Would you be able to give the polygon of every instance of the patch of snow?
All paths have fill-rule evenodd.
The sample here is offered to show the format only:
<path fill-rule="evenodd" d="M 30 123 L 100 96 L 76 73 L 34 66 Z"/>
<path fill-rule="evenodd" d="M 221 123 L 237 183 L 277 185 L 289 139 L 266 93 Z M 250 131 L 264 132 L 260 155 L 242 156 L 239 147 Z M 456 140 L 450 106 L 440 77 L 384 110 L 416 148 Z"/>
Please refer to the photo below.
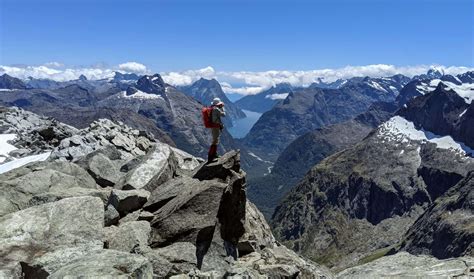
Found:
<path fill-rule="evenodd" d="M 274 94 L 270 94 L 265 96 L 266 99 L 277 100 L 281 100 L 286 99 L 289 94 L 290 93 L 276 93 Z"/>
<path fill-rule="evenodd" d="M 0 165 L 0 174 L 7 172 L 11 170 L 25 165 L 29 163 L 40 161 L 44 161 L 50 156 L 51 152 L 45 152 L 45 153 L 34 155 L 29 156 L 14 160 Z"/>
<path fill-rule="evenodd" d="M 462 97 L 467 104 L 471 104 L 474 99 L 474 84 L 468 83 L 464 83 L 460 85 L 457 85 L 453 83 L 449 82 L 443 81 L 443 85 L 444 84 L 450 89 L 454 90 L 458 95 Z"/>
<path fill-rule="evenodd" d="M 16 135 L 17 134 L 0 134 L 0 156 L 4 156 L 7 157 L 9 152 L 13 151 L 13 150 L 17 149 L 16 147 L 8 143 L 8 141 L 15 139 Z"/>
<path fill-rule="evenodd" d="M 386 89 L 381 86 L 381 85 L 376 82 L 372 81 L 370 81 L 369 80 L 368 85 L 380 91 L 386 92 L 388 93 Z"/>
<path fill-rule="evenodd" d="M 467 109 L 466 109 L 459 115 L 460 119 L 467 111 Z"/>
<path fill-rule="evenodd" d="M 19 89 L 10 89 L 0 88 L 0 92 L 7 92 L 16 91 Z"/>
<path fill-rule="evenodd" d="M 459 153 L 465 156 L 468 154 L 474 155 L 474 151 L 463 143 L 454 141 L 454 139 L 450 136 L 440 136 L 430 132 L 416 129 L 413 122 L 407 120 L 400 116 L 394 116 L 386 122 L 379 126 L 378 132 L 378 136 L 384 140 L 405 143 L 411 141 L 429 142 L 437 144 L 437 148 L 445 149 L 449 149 Z"/>
<path fill-rule="evenodd" d="M 416 86 L 416 90 L 421 94 L 424 95 L 436 89 L 437 84 L 434 86 L 430 86 L 432 85 L 423 82 L 423 83 L 420 84 Z"/>
<path fill-rule="evenodd" d="M 141 100 L 150 99 L 162 99 L 164 100 L 162 96 L 155 94 L 153 94 L 147 93 L 139 90 L 134 93 L 135 94 L 130 95 L 126 95 L 126 92 L 124 91 L 119 94 L 120 98 L 126 98 L 143 99 Z"/>
<path fill-rule="evenodd" d="M 421 84 L 416 86 L 417 91 L 424 95 L 432 91 L 434 91 L 441 81 L 445 86 L 446 84 L 447 89 L 451 89 L 455 91 L 458 95 L 464 98 L 465 102 L 469 104 L 474 100 L 474 84 L 470 83 L 464 83 L 460 85 L 455 84 L 451 82 L 446 81 L 442 81 L 439 79 L 432 79 L 429 84 L 425 83 L 421 83 Z"/>

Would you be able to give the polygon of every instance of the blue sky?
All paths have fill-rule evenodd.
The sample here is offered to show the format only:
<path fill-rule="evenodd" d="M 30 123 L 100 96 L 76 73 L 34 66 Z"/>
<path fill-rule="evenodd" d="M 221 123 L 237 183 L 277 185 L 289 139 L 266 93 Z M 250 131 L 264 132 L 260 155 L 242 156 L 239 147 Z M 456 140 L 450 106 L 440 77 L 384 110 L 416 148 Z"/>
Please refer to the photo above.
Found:
<path fill-rule="evenodd" d="M 473 25 L 474 9 L 472 0 L 404 0 L 398 1 L 378 0 L 344 1 L 340 0 L 324 1 L 206 1 L 99 0 L 95 1 L 62 0 L 52 1 L 0 0 L 1 20 L 0 65 L 24 64 L 37 65 L 52 61 L 78 66 L 99 64 L 114 65 L 128 61 L 136 61 L 144 64 L 154 71 L 178 71 L 202 68 L 210 65 L 223 71 L 304 70 L 342 67 L 348 65 L 388 64 L 397 65 L 409 65 L 432 64 L 474 66 Z"/>

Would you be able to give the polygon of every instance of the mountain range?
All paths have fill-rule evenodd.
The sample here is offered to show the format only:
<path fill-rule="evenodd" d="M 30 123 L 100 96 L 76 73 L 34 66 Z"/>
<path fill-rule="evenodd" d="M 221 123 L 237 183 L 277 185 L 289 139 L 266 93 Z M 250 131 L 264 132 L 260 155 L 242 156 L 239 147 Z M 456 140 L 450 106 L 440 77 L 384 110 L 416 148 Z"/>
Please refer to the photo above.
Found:
<path fill-rule="evenodd" d="M 338 268 L 350 266 L 352 262 L 399 250 L 419 251 L 420 243 L 412 243 L 416 230 L 419 239 L 438 237 L 423 226 L 436 226 L 422 221 L 428 218 L 424 212 L 440 200 L 447 199 L 444 195 L 454 195 L 449 191 L 459 183 L 466 184 L 465 179 L 469 181 L 469 172 L 474 170 L 473 146 L 466 137 L 462 143 L 456 127 L 472 123 L 473 117 L 465 114 L 472 108 L 472 84 L 460 85 L 461 89 L 449 87 L 441 81 L 434 90 L 411 100 L 392 117 L 380 125 L 361 141 L 344 150 L 327 157 L 312 168 L 276 209 L 273 220 L 277 236 L 294 249 L 316 261 Z M 463 244 L 456 251 L 444 250 L 444 258 L 471 254 L 470 246 Z M 460 239 L 465 243 L 472 239 L 473 231 L 461 225 L 452 230 L 460 230 L 464 232 Z M 447 238 L 453 237 L 452 231 L 442 231 Z M 472 190 L 463 193 L 466 199 Z M 410 248 L 406 248 L 406 241 L 410 241 Z"/>
<path fill-rule="evenodd" d="M 274 106 L 271 110 L 264 113 L 243 140 L 245 145 L 260 157 L 274 161 L 285 147 L 299 136 L 329 124 L 334 124 L 348 120 L 367 110 L 375 102 L 387 102 L 394 101 L 402 87 L 408 82 L 410 78 L 399 76 L 388 78 L 363 78 L 350 80 L 338 89 L 325 89 L 314 87 L 305 88 L 289 93 L 285 99 Z"/>
<path fill-rule="evenodd" d="M 455 276 L 469 273 L 473 254 L 473 241 L 474 125 L 474 71 L 453 76 L 434 68 L 424 74 L 410 78 L 400 75 L 379 78 L 359 77 L 329 83 L 319 80 L 305 88 L 282 84 L 232 103 L 226 96 L 217 80 L 200 79 L 188 86 L 176 87 L 166 83 L 160 75 L 115 74 L 113 78 L 89 81 L 84 75 L 75 80 L 60 82 L 44 79 L 21 80 L 7 75 L 0 76 L 0 186 L 1 190 L 0 224 L 9 229 L 0 233 L 0 242 L 10 247 L 0 262 L 0 277 L 14 277 L 22 273 L 35 278 L 68 276 L 74 269 L 99 276 L 102 269 L 124 275 L 143 274 L 144 278 L 178 276 L 273 278 L 352 278 L 392 276 Z M 246 116 L 243 110 L 264 112 L 245 139 L 234 139 L 224 128 L 221 140 L 221 158 L 212 163 L 203 164 L 211 136 L 201 122 L 200 108 L 216 97 L 225 102 L 228 114 L 227 127 Z M 52 229 L 47 234 L 37 221 L 29 232 L 39 253 L 31 254 L 32 248 L 19 240 L 26 223 L 52 213 L 56 217 L 45 223 L 50 228 L 71 227 L 71 232 Z M 90 217 L 86 222 L 81 212 Z"/>

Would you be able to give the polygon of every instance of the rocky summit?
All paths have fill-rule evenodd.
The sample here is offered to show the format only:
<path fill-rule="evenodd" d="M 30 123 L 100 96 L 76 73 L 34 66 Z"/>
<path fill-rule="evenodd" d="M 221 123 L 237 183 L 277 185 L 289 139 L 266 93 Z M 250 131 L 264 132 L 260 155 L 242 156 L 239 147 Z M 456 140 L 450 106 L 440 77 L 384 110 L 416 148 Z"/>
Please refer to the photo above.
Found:
<path fill-rule="evenodd" d="M 32 134 L 34 140 L 45 142 L 34 146 L 50 153 L 47 158 L 40 160 L 29 160 L 26 164 L 2 165 L 6 170 L 0 177 L 1 198 L 0 217 L 0 278 L 75 278 L 79 276 L 91 278 L 106 277 L 146 278 L 330 278 L 334 276 L 327 269 L 301 257 L 276 241 L 262 214 L 246 197 L 246 174 L 240 167 L 240 151 L 230 151 L 212 163 L 204 164 L 202 160 L 157 140 L 145 133 L 108 120 L 98 120 L 85 129 L 67 129 L 67 125 L 46 119 L 21 110 L 14 110 L 24 121 L 24 127 L 49 126 L 55 132 L 54 142 Z M 27 136 L 15 127 L 18 122 L 4 121 L 3 128 L 19 136 L 8 143 L 20 149 Z"/>

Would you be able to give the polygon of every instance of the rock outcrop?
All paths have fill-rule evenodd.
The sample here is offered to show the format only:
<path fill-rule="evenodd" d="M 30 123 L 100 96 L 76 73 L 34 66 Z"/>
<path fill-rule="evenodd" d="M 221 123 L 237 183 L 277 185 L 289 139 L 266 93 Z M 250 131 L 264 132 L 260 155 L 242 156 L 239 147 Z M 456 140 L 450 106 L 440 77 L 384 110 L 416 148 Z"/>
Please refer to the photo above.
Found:
<path fill-rule="evenodd" d="M 245 174 L 240 168 L 240 151 L 231 151 L 212 163 L 203 164 L 201 160 L 121 124 L 100 120 L 62 140 L 53 150 L 52 156 L 45 162 L 35 162 L 9 171 L 0 175 L 0 275 L 9 278 L 62 278 L 78 275 L 100 278 L 104 276 L 142 278 L 184 276 L 204 277 L 210 274 L 216 278 L 251 275 L 257 278 L 314 278 L 332 275 L 329 271 L 303 258 L 276 242 L 265 219 L 255 206 L 247 202 Z"/>
<path fill-rule="evenodd" d="M 16 137 L 9 142 L 19 149 L 11 153 L 11 157 L 16 158 L 41 153 L 47 150 L 51 150 L 57 146 L 64 139 L 78 132 L 77 129 L 59 122 L 55 119 L 39 116 L 33 113 L 14 107 L 10 108 L 0 107 L 0 134 L 14 134 Z M 6 161 L 9 161 L 8 157 Z"/>
<path fill-rule="evenodd" d="M 474 222 L 474 171 L 467 176 L 445 194 L 434 201 L 426 211 L 413 225 L 407 232 L 400 248 L 413 254 L 426 254 L 435 256 L 437 258 L 442 259 L 465 256 L 474 256 L 474 230 L 473 226 Z"/>
<path fill-rule="evenodd" d="M 444 260 L 439 260 L 430 256 L 416 256 L 405 252 L 401 252 L 391 256 L 387 256 L 366 264 L 347 269 L 337 274 L 336 278 L 460 278 L 465 279 L 472 278 L 473 273 L 472 268 L 474 265 L 474 259 L 469 257 Z"/>

